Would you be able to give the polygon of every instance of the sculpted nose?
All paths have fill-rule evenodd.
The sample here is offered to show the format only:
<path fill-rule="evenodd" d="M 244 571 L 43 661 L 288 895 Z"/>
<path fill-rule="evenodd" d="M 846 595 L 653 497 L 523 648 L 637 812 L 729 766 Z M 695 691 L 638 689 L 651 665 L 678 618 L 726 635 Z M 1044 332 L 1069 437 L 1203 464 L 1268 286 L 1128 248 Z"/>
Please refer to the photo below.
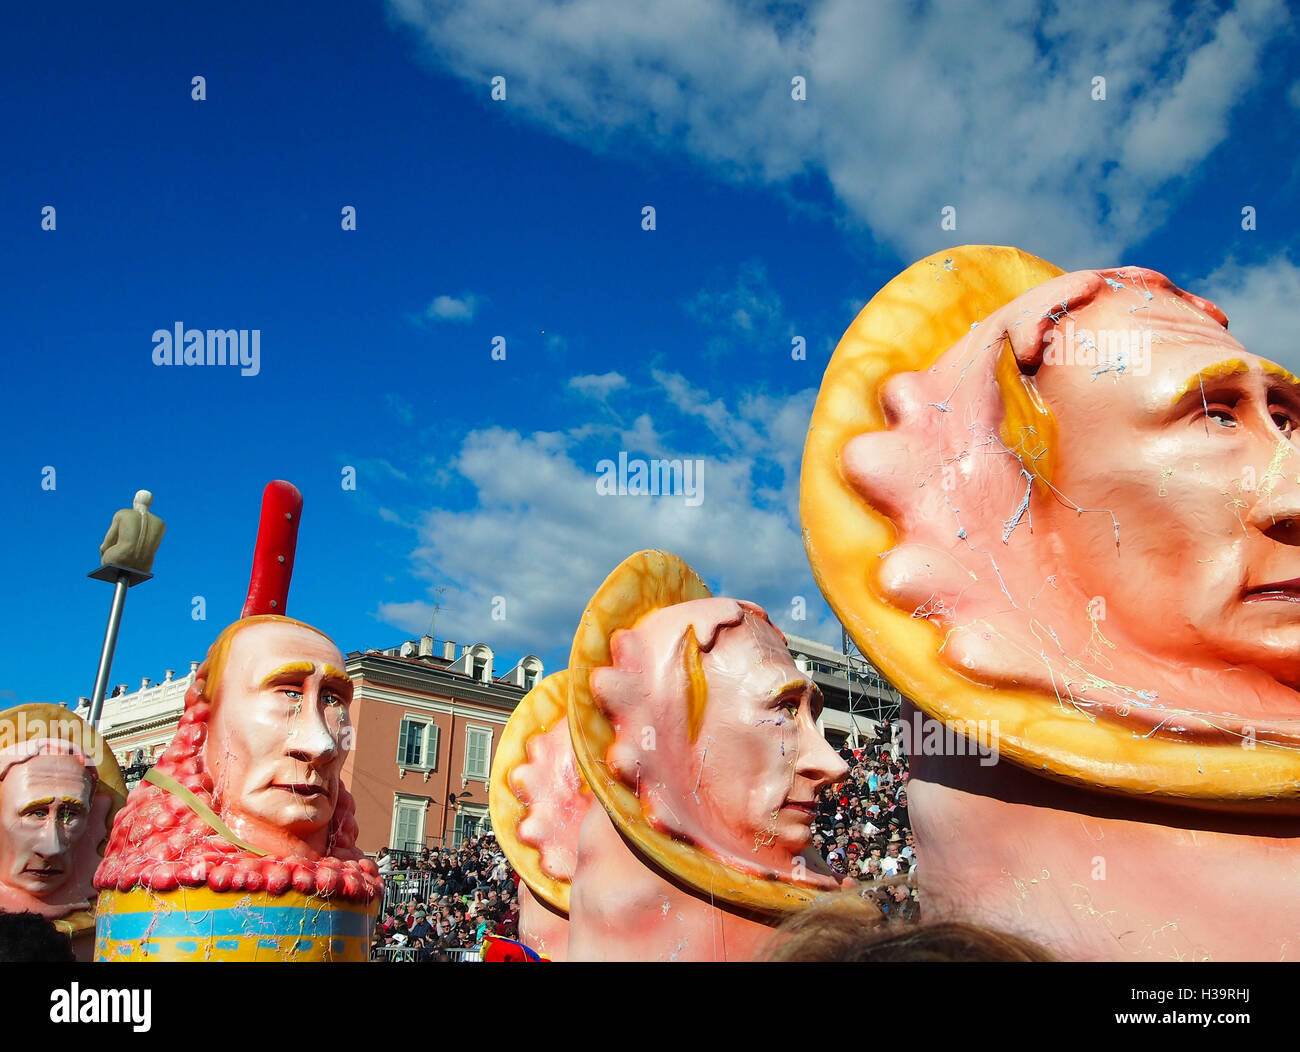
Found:
<path fill-rule="evenodd" d="M 1287 446 L 1287 455 L 1274 459 L 1259 478 L 1253 497 L 1248 488 L 1244 495 L 1249 507 L 1246 517 L 1248 524 L 1278 542 L 1291 545 L 1300 545 L 1300 480 L 1296 477 L 1300 470 L 1300 460 L 1293 455 Z"/>
<path fill-rule="evenodd" d="M 287 739 L 287 750 L 290 756 L 307 763 L 319 763 L 333 758 L 339 752 L 339 742 L 326 723 L 316 705 L 305 704 Z"/>
<path fill-rule="evenodd" d="M 60 824 L 56 816 L 52 816 L 43 826 L 34 849 L 44 858 L 51 859 L 56 858 L 67 850 L 67 838 L 63 836 Z"/>
<path fill-rule="evenodd" d="M 847 776 L 849 768 L 843 759 L 839 756 L 825 739 L 809 717 L 803 731 L 804 743 L 800 753 L 799 773 L 804 777 L 816 783 L 819 791 L 824 785 L 840 782 Z"/>

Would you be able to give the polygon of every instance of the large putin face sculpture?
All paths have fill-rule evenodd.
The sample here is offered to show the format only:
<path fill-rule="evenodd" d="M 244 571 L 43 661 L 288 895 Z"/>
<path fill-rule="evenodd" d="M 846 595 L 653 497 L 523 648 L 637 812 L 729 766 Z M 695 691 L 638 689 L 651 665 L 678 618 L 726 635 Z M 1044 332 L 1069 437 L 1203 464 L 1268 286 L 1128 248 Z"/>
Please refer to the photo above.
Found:
<path fill-rule="evenodd" d="M 1024 933 L 1066 957 L 1131 959 L 1284 957 L 1300 921 L 1300 752 L 1300 463 L 1293 440 L 1300 418 L 1300 380 L 1235 341 L 1218 307 L 1137 266 L 1069 274 L 1012 248 L 966 247 L 921 260 L 885 287 L 850 326 L 827 369 L 805 448 L 801 510 L 808 553 L 822 590 L 861 648 L 923 712 L 911 726 L 938 719 L 968 737 L 995 741 L 1002 763 L 985 767 L 968 757 L 928 754 L 941 735 L 914 734 L 910 811 L 918 834 L 927 916 L 957 916 Z M 1254 914 L 1277 923 L 1242 926 Z"/>
<path fill-rule="evenodd" d="M 571 742 L 567 712 L 570 686 L 567 670 L 545 677 L 522 699 L 508 721 L 494 754 L 489 790 L 491 821 L 498 841 L 519 876 L 519 940 L 550 961 L 567 960 L 570 888 L 576 871 L 579 833 L 593 798 L 579 771 Z"/>
<path fill-rule="evenodd" d="M 649 551 L 630 556 L 600 587 L 583 616 L 570 654 L 568 718 L 571 742 L 580 773 L 596 798 L 581 824 L 569 900 L 568 955 L 572 960 L 731 960 L 752 958 L 780 918 L 841 887 L 810 843 L 815 804 L 822 787 L 845 778 L 847 767 L 821 735 L 816 723 L 823 702 L 818 687 L 793 663 L 783 637 L 760 607 L 746 601 L 714 597 L 692 569 L 670 553 Z"/>
<path fill-rule="evenodd" d="M 352 738 L 348 715 L 353 692 L 337 647 L 320 630 L 281 615 L 256 615 L 230 624 L 215 641 L 187 694 L 185 710 L 172 743 L 134 791 L 115 823 L 107 854 L 95 877 L 101 895 L 99 959 L 214 959 L 228 949 L 227 959 L 364 959 L 370 915 L 383 888 L 376 865 L 357 848 L 354 802 L 339 778 Z M 244 899 L 276 906 L 299 929 L 300 939 L 273 929 Z M 139 919 L 161 901 L 172 902 L 142 934 Z"/>
<path fill-rule="evenodd" d="M 32 704 L 0 712 L 0 912 L 34 912 L 55 921 L 60 930 L 76 936 L 93 925 L 93 875 L 107 841 L 113 818 L 125 801 L 125 789 L 116 760 L 90 725 L 60 706 Z"/>

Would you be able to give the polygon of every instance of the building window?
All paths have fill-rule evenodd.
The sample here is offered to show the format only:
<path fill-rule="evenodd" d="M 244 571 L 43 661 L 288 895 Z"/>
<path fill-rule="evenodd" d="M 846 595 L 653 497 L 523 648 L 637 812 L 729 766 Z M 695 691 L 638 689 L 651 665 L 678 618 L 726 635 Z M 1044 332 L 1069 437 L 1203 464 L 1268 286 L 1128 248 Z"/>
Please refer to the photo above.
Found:
<path fill-rule="evenodd" d="M 471 726 L 467 728 L 464 778 L 487 781 L 489 772 L 492 731 L 488 728 Z"/>
<path fill-rule="evenodd" d="M 424 824 L 427 802 L 424 798 L 399 796 L 395 799 L 390 847 L 396 850 L 419 852 L 423 847 Z"/>
<path fill-rule="evenodd" d="M 439 728 L 429 720 L 407 716 L 402 719 L 399 735 L 397 760 L 399 767 L 423 770 L 436 770 L 438 736 Z"/>
<path fill-rule="evenodd" d="M 524 681 L 525 689 L 531 690 L 538 684 L 540 677 L 539 672 L 535 669 L 530 668 L 525 670 Z"/>
<path fill-rule="evenodd" d="M 491 830 L 490 818 L 487 807 L 480 805 L 460 804 L 456 814 L 453 841 L 453 847 L 458 848 L 468 838 L 482 835 Z"/>

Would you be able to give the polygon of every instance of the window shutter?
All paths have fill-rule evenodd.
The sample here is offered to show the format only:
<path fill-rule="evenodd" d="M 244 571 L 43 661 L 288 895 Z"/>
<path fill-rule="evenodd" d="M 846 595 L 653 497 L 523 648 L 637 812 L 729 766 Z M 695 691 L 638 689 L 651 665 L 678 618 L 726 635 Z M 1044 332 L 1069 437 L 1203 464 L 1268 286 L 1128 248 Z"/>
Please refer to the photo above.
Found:
<path fill-rule="evenodd" d="M 427 728 L 427 745 L 428 751 L 424 761 L 427 768 L 431 770 L 438 770 L 438 751 L 440 728 L 436 723 L 430 723 Z"/>
<path fill-rule="evenodd" d="M 404 765 L 406 761 L 406 750 L 410 726 L 410 721 L 403 719 L 400 726 L 398 747 L 397 750 L 397 761 L 399 765 Z"/>
<path fill-rule="evenodd" d="M 485 780 L 488 776 L 488 761 L 491 739 L 491 731 L 484 728 L 469 728 L 467 736 L 466 777 Z"/>

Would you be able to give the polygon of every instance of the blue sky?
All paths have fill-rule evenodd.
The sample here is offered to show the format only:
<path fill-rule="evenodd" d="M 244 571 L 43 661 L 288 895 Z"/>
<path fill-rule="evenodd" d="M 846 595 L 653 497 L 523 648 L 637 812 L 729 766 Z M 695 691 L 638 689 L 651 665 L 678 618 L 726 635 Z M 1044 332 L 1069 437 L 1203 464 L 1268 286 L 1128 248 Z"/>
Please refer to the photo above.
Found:
<path fill-rule="evenodd" d="M 799 544 L 796 509 L 800 446 L 823 369 L 840 335 L 872 293 L 916 258 L 956 243 L 1011 243 L 1069 268 L 1143 264 L 1220 303 L 1245 344 L 1298 370 L 1300 85 L 1296 31 L 1286 4 L 990 5 L 763 4 L 727 1 L 401 3 L 185 6 L 10 3 L 2 19 L 0 73 L 0 285 L 6 292 L 3 410 L 6 600 L 0 608 L 0 706 L 90 694 L 111 590 L 87 579 L 112 512 L 148 487 L 169 527 L 151 582 L 131 592 L 111 682 L 134 684 L 197 659 L 243 603 L 262 485 L 278 476 L 299 485 L 306 502 L 289 612 L 327 630 L 345 650 L 389 645 L 427 630 L 435 601 L 437 637 L 492 644 L 504 669 L 530 651 L 559 668 L 587 597 L 621 558 L 646 546 L 683 555 L 721 592 L 759 601 L 787 631 L 838 641 Z M 261 330 L 261 372 L 154 366 L 152 333 L 174 326 Z M 598 496 L 596 463 L 619 455 L 701 458 L 705 499 Z M 946 205 L 957 208 L 957 231 L 939 228 Z M 356 207 L 357 230 L 340 229 L 343 207 Z M 794 597 L 807 599 L 807 621 L 791 621 Z M 191 99 L 192 77 L 206 77 L 206 100 Z M 806 77 L 806 100 L 791 99 L 793 76 Z M 793 337 L 807 340 L 807 360 L 791 359 Z M 1106 76 L 1106 100 L 1092 99 L 1093 77 Z M 1242 230 L 1242 207 L 1255 208 L 1257 229 Z M 40 229 L 44 206 L 56 208 L 54 231 Z M 194 596 L 205 598 L 207 620 L 192 619 Z"/>

